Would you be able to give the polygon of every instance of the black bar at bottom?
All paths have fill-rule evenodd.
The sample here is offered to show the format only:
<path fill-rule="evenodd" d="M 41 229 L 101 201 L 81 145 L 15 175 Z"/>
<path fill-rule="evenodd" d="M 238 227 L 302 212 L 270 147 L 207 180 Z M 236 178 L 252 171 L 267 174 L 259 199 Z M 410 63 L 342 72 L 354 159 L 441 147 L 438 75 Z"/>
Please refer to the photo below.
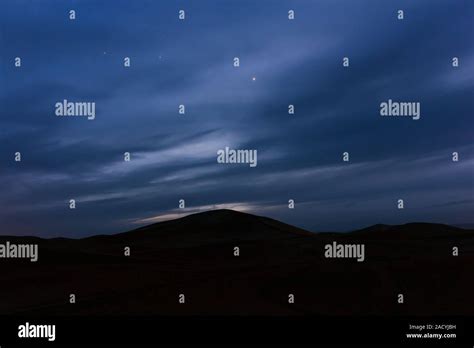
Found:
<path fill-rule="evenodd" d="M 473 346 L 474 338 L 474 317 L 303 317 L 171 317 L 164 317 L 52 317 L 46 318 L 0 317 L 0 347 L 7 348 L 12 344 L 54 345 L 59 343 L 76 344 L 134 344 L 187 343 L 191 344 L 202 343 L 318 343 L 341 344 L 348 343 L 425 344 L 429 345 L 440 344 L 448 345 L 459 344 Z M 50 343 L 46 338 L 18 338 L 19 326 L 28 323 L 38 325 L 55 325 L 55 341 Z M 432 334 L 450 335 L 450 337 L 407 337 L 407 334 Z"/>

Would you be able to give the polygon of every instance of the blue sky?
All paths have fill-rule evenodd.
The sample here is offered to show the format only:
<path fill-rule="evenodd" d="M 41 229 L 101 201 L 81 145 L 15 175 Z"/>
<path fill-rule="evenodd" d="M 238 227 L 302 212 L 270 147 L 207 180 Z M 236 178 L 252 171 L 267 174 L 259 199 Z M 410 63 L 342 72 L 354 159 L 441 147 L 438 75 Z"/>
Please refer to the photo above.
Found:
<path fill-rule="evenodd" d="M 348 230 L 377 223 L 391 224 L 420 221 L 456 224 L 471 223 L 474 206 L 473 88 L 474 84 L 473 1 L 442 1 L 308 0 L 228 1 L 14 1 L 0 1 L 0 210 L 1 234 L 30 234 L 44 236 L 78 236 L 119 232 L 154 222 L 212 208 L 231 208 L 267 216 L 314 231 Z M 421 102 L 421 119 L 380 117 L 379 104 L 387 99 Z M 96 119 L 56 117 L 54 103 L 64 100 L 96 102 Z M 258 150 L 258 166 L 217 164 L 216 151 L 225 147 Z M 186 199 L 186 210 L 178 210 L 178 199 Z M 186 10 L 186 21 L 178 20 L 178 10 Z M 342 57 L 350 57 L 350 68 L 342 67 Z M 178 104 L 186 105 L 186 115 L 178 115 Z M 350 152 L 350 163 L 342 162 L 342 152 Z M 296 115 L 288 115 L 288 104 L 295 104 Z M 123 152 L 131 152 L 132 161 L 123 162 Z M 12 161 L 17 150 L 23 155 L 20 163 Z M 131 57 L 131 67 L 123 67 L 123 57 Z M 459 57 L 460 67 L 452 68 L 452 57 Z M 451 162 L 453 151 L 459 152 L 460 162 Z M 77 200 L 76 210 L 69 209 L 69 199 Z M 405 209 L 398 210 L 396 202 L 404 198 Z M 288 199 L 295 199 L 296 209 L 288 209 Z M 289 9 L 295 10 L 295 20 L 287 20 Z M 404 10 L 405 20 L 397 20 L 398 9 Z M 233 67 L 233 57 L 240 57 L 240 68 Z M 14 66 L 15 56 L 22 59 L 21 69 Z M 70 9 L 76 10 L 76 20 L 69 20 Z"/>

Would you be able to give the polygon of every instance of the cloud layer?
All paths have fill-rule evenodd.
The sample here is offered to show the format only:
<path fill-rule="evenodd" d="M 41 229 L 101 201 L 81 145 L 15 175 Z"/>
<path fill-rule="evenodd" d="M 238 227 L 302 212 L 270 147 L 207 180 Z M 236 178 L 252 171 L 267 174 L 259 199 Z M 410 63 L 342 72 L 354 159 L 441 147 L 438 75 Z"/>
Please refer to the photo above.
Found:
<path fill-rule="evenodd" d="M 146 1 L 116 1 L 113 6 L 92 1 L 64 2 L 50 1 L 3 1 L 0 13 L 0 118 L 0 194 L 2 234 L 21 234 L 77 236 L 124 231 L 142 224 L 214 207 L 229 207 L 269 216 L 312 230 L 346 230 L 376 223 L 401 223 L 411 221 L 434 221 L 454 224 L 470 222 L 474 206 L 472 94 L 474 85 L 472 1 L 301 1 Z M 421 119 L 381 118 L 378 105 L 388 99 L 421 102 Z M 96 102 L 96 119 L 55 117 L 53 104 L 64 99 Z M 258 167 L 217 164 L 216 151 L 226 147 L 258 150 Z M 186 199 L 187 211 L 177 211 L 178 199 Z M 178 21 L 178 9 L 186 9 L 186 21 Z M 395 209 L 398 198 L 405 200 L 405 210 Z M 75 211 L 68 208 L 68 200 L 73 198 L 78 202 Z M 296 20 L 287 20 L 288 9 L 295 9 Z M 405 20 L 396 20 L 397 9 L 404 9 Z M 14 68 L 14 57 L 22 57 L 22 68 Z M 12 161 L 16 151 L 23 153 L 21 163 Z M 459 57 L 460 67 L 452 68 L 451 57 Z M 350 57 L 350 68 L 342 67 L 342 57 Z M 123 67 L 123 57 L 131 57 L 131 68 Z M 350 152 L 350 163 L 342 162 L 342 152 Z M 123 162 L 123 152 L 131 152 L 132 161 Z M 460 162 L 451 162 L 452 152 L 459 152 Z M 287 209 L 288 199 L 295 199 L 296 209 Z M 178 115 L 179 104 L 186 105 L 186 115 Z M 295 105 L 296 115 L 288 115 L 288 104 Z M 233 68 L 233 57 L 240 57 L 240 68 Z M 68 18 L 70 8 L 76 11 L 76 21 Z"/>

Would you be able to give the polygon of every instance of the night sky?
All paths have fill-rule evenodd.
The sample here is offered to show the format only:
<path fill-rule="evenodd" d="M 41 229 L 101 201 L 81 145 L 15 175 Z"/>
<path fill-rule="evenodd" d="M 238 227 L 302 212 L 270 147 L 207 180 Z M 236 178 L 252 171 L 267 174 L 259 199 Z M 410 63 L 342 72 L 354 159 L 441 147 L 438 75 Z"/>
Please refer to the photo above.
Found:
<path fill-rule="evenodd" d="M 473 89 L 474 85 L 474 1 L 285 0 L 95 1 L 42 1 L 0 0 L 0 234 L 77 237 L 95 234 L 121 232 L 151 223 L 209 209 L 229 208 L 270 217 L 314 231 L 344 231 L 379 223 L 394 224 L 418 221 L 457 224 L 473 223 L 474 203 Z M 379 116 L 380 103 L 389 99 L 421 103 L 421 119 Z M 55 103 L 63 100 L 96 102 L 96 119 L 55 116 Z M 216 152 L 225 147 L 258 150 L 258 164 L 254 169 L 244 164 L 217 164 Z M 178 20 L 178 10 L 186 10 L 186 20 Z M 131 152 L 131 162 L 123 161 L 123 152 Z M 343 67 L 342 57 L 350 57 L 350 67 Z M 186 115 L 177 113 L 180 103 L 186 106 Z M 345 150 L 350 153 L 350 162 L 341 161 Z M 288 115 L 288 104 L 295 105 L 295 115 Z M 397 199 L 404 199 L 404 210 L 397 209 Z M 186 209 L 178 209 L 178 200 L 185 199 Z M 288 10 L 295 10 L 295 20 L 288 20 Z M 76 20 L 69 20 L 69 10 L 76 10 Z M 459 57 L 459 67 L 452 67 L 452 57 Z M 21 162 L 14 162 L 14 152 L 21 152 Z M 459 152 L 459 162 L 452 162 L 452 152 Z M 76 209 L 69 209 L 69 199 L 76 199 Z M 288 199 L 295 199 L 295 209 L 288 209 Z M 240 57 L 240 68 L 233 67 L 234 57 Z M 124 67 L 124 56 L 131 59 L 131 67 Z M 404 20 L 397 19 L 398 9 L 404 10 Z M 15 67 L 15 57 L 21 57 L 21 67 Z"/>

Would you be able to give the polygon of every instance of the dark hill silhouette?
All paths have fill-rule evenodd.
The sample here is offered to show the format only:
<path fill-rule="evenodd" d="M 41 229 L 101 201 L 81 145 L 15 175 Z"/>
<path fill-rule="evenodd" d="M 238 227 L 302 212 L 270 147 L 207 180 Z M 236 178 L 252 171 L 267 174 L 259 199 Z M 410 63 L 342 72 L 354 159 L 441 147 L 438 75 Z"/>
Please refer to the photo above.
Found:
<path fill-rule="evenodd" d="M 145 226 L 128 232 L 107 236 L 96 236 L 87 238 L 87 241 L 106 243 L 114 242 L 147 243 L 156 243 L 156 247 L 184 247 L 243 241 L 285 239 L 312 235 L 312 233 L 296 227 L 268 218 L 226 209 L 220 209 L 189 215 L 178 219 L 161 222 Z"/>
<path fill-rule="evenodd" d="M 348 236 L 375 239 L 412 239 L 465 237 L 470 238 L 474 230 L 436 223 L 409 223 L 401 225 L 392 225 L 378 224 L 349 232 L 312 232 L 269 218 L 227 209 L 217 209 L 188 215 L 181 218 L 151 224 L 130 231 L 108 235 L 98 235 L 76 240 L 64 237 L 47 239 L 33 236 L 0 236 L 0 242 L 7 240 L 26 243 L 43 243 L 47 240 L 50 244 L 70 244 L 74 241 L 84 244 L 123 242 L 139 242 L 141 241 L 162 243 L 157 246 L 187 246 L 239 241 L 284 239 L 288 238 L 317 236 Z"/>
<path fill-rule="evenodd" d="M 348 233 L 313 233 L 268 218 L 227 210 L 214 210 L 154 224 L 119 234 L 95 236 L 81 239 L 22 237 L 0 237 L 0 243 L 39 243 L 39 259 L 36 264 L 25 260 L 0 260 L 0 284 L 8 284 L 0 287 L 0 313 L 38 315 L 143 315 L 147 314 L 184 315 L 209 314 L 215 315 L 238 314 L 273 315 L 322 314 L 399 315 L 414 314 L 427 315 L 474 314 L 474 282 L 472 276 L 474 261 L 474 231 L 438 224 L 413 223 L 398 226 L 378 225 Z M 364 243 L 366 252 L 364 263 L 349 259 L 325 258 L 325 246 L 334 243 Z M 402 307 L 395 301 L 398 293 L 405 294 L 406 302 Z M 177 301 L 179 293 L 186 293 L 187 303 L 181 306 Z M 77 303 L 72 305 L 67 302 L 70 293 L 76 293 Z M 288 293 L 295 294 L 295 304 L 288 304 Z M 452 256 L 453 245 L 459 247 L 459 256 Z M 124 247 L 131 247 L 131 256 L 124 256 Z M 240 248 L 240 256 L 233 256 L 236 245 Z"/>
<path fill-rule="evenodd" d="M 457 238 L 461 238 L 465 237 L 469 238 L 473 236 L 473 231 L 443 224 L 431 223 L 409 223 L 401 225 L 389 225 L 379 224 L 351 232 L 350 235 L 369 239 L 393 239 L 397 240 L 412 239 L 420 239 Z"/>

